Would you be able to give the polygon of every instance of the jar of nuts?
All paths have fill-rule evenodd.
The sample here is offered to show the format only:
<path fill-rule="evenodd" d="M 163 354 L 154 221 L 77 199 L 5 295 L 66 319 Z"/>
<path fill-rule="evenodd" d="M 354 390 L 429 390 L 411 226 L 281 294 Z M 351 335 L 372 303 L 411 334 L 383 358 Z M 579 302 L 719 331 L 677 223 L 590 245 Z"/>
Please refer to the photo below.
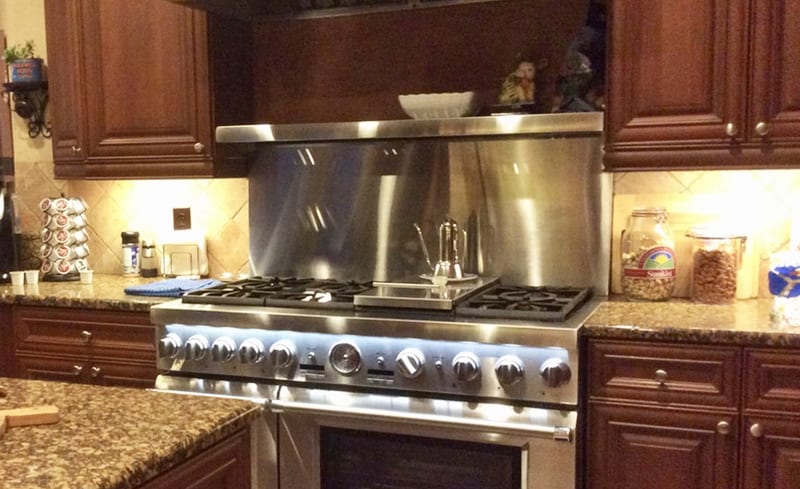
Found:
<path fill-rule="evenodd" d="M 621 247 L 621 284 L 623 292 L 629 300 L 646 301 L 668 301 L 674 289 L 675 279 L 674 239 L 667 222 L 667 211 L 662 208 L 638 208 L 633 210 L 622 236 Z"/>
<path fill-rule="evenodd" d="M 691 297 L 696 302 L 708 304 L 727 304 L 735 301 L 737 286 L 737 277 L 746 236 L 722 230 L 706 227 L 692 227 L 686 235 L 693 239 L 693 261 L 691 281 Z"/>

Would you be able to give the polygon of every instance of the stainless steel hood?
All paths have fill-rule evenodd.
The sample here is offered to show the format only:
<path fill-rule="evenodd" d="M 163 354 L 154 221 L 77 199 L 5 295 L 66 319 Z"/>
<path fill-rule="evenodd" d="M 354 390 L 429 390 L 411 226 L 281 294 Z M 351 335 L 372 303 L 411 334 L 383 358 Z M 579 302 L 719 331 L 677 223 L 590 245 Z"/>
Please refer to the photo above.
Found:
<path fill-rule="evenodd" d="M 436 7 L 474 3 L 483 3 L 501 0 L 169 0 L 169 1 L 208 11 L 213 13 L 245 20 L 253 20 L 279 17 L 300 18 L 327 17 L 368 13 Z"/>
<path fill-rule="evenodd" d="M 219 126 L 216 130 L 217 143 L 287 143 L 364 140 L 452 137 L 474 137 L 516 135 L 528 134 L 543 137 L 550 135 L 582 135 L 601 134 L 603 126 L 603 112 L 598 112 L 519 115 L 505 115 L 428 120 L 361 121 L 357 122 L 292 124 L 262 124 Z"/>

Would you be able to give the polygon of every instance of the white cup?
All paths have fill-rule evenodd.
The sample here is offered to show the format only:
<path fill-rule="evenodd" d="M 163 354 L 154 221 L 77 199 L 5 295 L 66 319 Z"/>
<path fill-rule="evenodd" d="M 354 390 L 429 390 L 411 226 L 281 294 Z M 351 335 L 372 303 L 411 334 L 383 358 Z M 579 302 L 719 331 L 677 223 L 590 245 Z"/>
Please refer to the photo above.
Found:
<path fill-rule="evenodd" d="M 90 284 L 92 283 L 93 275 L 93 270 L 81 270 L 80 273 L 80 283 L 83 284 Z"/>
<path fill-rule="evenodd" d="M 23 273 L 25 274 L 25 279 L 28 284 L 38 284 L 39 280 L 39 271 L 37 270 L 27 270 Z"/>
<path fill-rule="evenodd" d="M 10 273 L 12 285 L 16 286 L 23 285 L 24 283 L 24 272 L 22 271 L 11 271 Z"/>

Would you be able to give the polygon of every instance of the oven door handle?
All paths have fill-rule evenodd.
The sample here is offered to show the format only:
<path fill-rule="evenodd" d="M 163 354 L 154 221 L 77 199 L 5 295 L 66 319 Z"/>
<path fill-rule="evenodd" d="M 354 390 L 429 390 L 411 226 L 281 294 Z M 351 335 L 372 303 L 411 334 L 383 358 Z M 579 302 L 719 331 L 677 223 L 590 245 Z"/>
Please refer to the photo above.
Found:
<path fill-rule="evenodd" d="M 483 431 L 494 431 L 548 438 L 558 441 L 572 442 L 574 434 L 572 427 L 568 426 L 544 425 L 510 421 L 500 421 L 483 418 L 473 418 L 407 411 L 399 411 L 353 406 L 344 406 L 320 403 L 273 399 L 269 403 L 269 409 L 274 413 L 324 414 L 356 418 L 361 418 L 408 422 L 441 427 L 465 428 Z"/>

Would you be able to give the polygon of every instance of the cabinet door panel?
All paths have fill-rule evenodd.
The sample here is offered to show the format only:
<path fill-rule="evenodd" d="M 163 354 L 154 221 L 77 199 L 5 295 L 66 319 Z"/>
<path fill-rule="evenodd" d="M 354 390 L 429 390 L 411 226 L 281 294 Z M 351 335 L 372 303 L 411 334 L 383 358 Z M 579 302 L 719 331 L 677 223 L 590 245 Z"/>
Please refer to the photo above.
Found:
<path fill-rule="evenodd" d="M 588 454 L 587 489 L 729 489 L 736 486 L 737 455 L 737 416 L 729 414 L 713 414 L 684 411 L 629 407 L 593 403 L 589 409 L 588 427 L 591 444 Z M 726 434 L 717 433 L 717 425 L 721 422 L 727 423 L 730 431 Z"/>
<path fill-rule="evenodd" d="M 89 377 L 92 384 L 111 386 L 138 387 L 139 388 L 153 388 L 158 374 L 155 361 L 151 364 L 124 363 L 104 361 L 93 359 L 89 368 Z"/>
<path fill-rule="evenodd" d="M 77 358 L 73 359 L 65 357 L 57 358 L 51 358 L 32 355 L 18 354 L 16 360 L 17 376 L 24 379 L 45 380 L 68 382 L 85 382 L 88 377 L 87 373 L 88 369 L 86 359 Z"/>
<path fill-rule="evenodd" d="M 607 136 L 610 145 L 623 147 L 646 143 L 647 148 L 692 145 L 701 140 L 705 144 L 716 143 L 718 147 L 724 147 L 730 142 L 724 128 L 729 122 L 741 126 L 744 116 L 743 95 L 746 89 L 745 67 L 746 57 L 741 56 L 746 34 L 744 27 L 746 11 L 743 0 L 724 2 L 712 0 L 630 0 L 611 3 L 608 89 Z"/>
<path fill-rule="evenodd" d="M 195 48 L 199 41 L 205 49 L 205 18 L 188 8 L 159 0 L 142 0 L 135 2 L 123 0 L 85 0 L 83 16 L 86 72 L 87 110 L 92 123 L 89 127 L 89 158 L 160 156 L 198 158 L 194 145 L 202 138 L 203 152 L 211 150 L 207 60 Z"/>
<path fill-rule="evenodd" d="M 614 399 L 620 398 L 662 404 L 674 404 L 735 407 L 739 401 L 739 349 L 723 347 L 699 347 L 684 345 L 623 342 L 593 341 L 590 348 L 589 396 L 593 398 Z"/>
<path fill-rule="evenodd" d="M 745 363 L 747 375 L 745 389 L 745 409 L 753 409 L 800 413 L 800 354 L 794 352 L 767 350 L 745 350 Z"/>
<path fill-rule="evenodd" d="M 800 487 L 800 418 L 793 418 L 773 419 L 762 417 L 747 417 L 745 425 L 749 430 L 756 423 L 763 431 L 763 436 L 755 437 L 749 433 L 745 435 L 744 476 L 745 482 L 744 489 L 795 489 Z"/>
<path fill-rule="evenodd" d="M 48 78 L 59 82 L 49 84 L 49 99 L 52 128 L 52 142 L 54 158 L 60 171 L 75 177 L 82 172 L 80 165 L 85 157 L 84 146 L 86 128 L 84 124 L 86 116 L 84 103 L 85 93 L 82 81 L 83 65 L 80 55 L 82 51 L 82 40 L 79 27 L 76 23 L 63 20 L 79 18 L 81 6 L 78 1 L 71 0 L 46 0 L 45 5 L 45 20 L 49 27 L 46 32 L 48 49 Z"/>
<path fill-rule="evenodd" d="M 797 51 L 800 41 L 800 2 L 793 0 L 756 0 L 754 11 L 753 70 L 750 126 L 748 130 L 752 138 L 761 139 L 754 129 L 757 123 L 763 121 L 768 123 L 769 131 L 766 141 L 779 145 L 789 142 L 800 143 L 800 58 Z"/>

